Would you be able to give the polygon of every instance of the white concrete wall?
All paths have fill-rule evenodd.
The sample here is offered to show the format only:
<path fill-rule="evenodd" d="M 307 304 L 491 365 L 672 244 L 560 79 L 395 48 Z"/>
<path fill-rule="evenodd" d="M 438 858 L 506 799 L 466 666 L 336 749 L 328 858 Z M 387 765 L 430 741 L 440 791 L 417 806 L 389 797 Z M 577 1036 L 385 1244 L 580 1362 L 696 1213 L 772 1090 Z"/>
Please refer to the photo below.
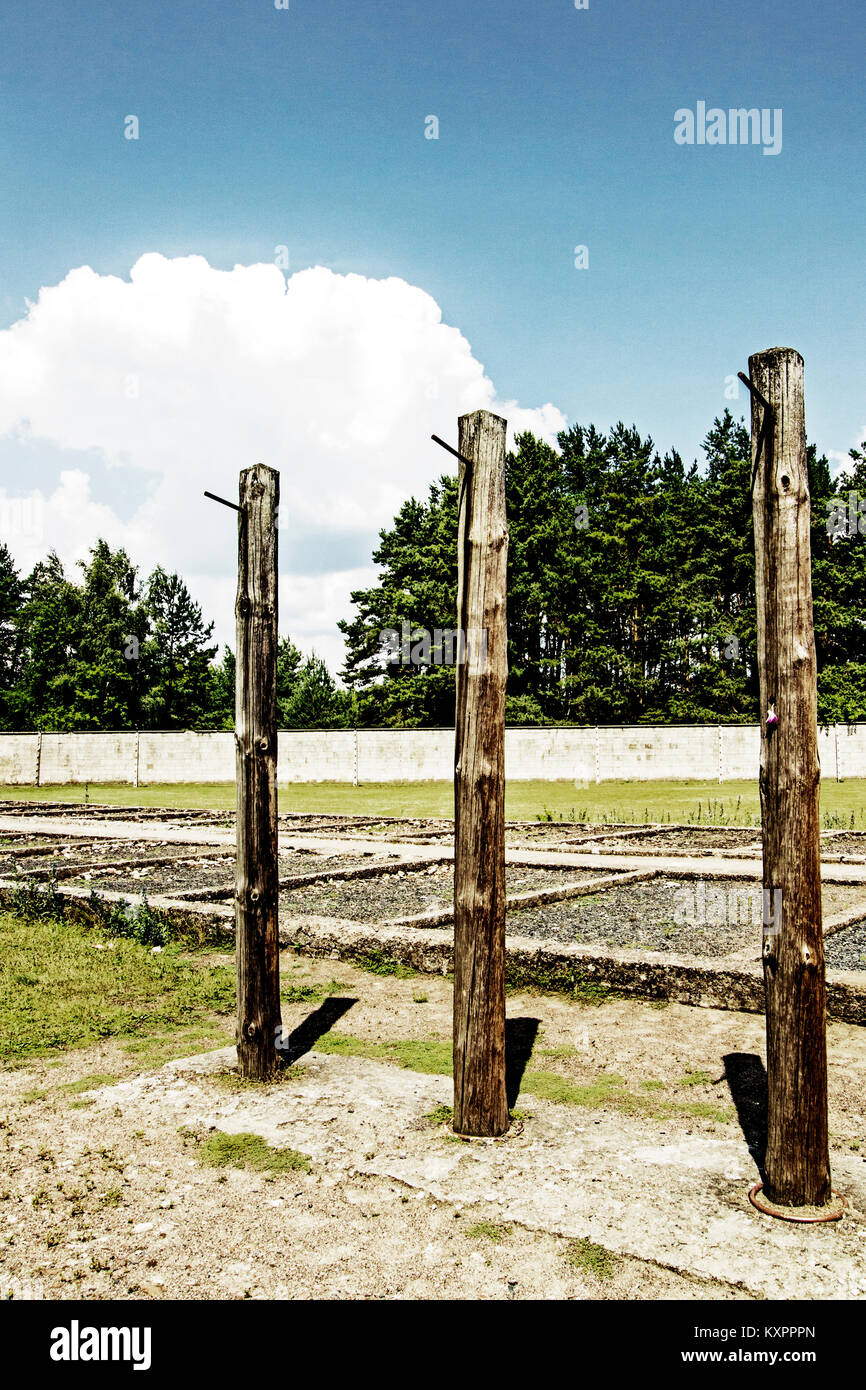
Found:
<path fill-rule="evenodd" d="M 135 774 L 135 753 L 137 736 L 135 732 L 118 732 L 114 733 L 79 733 L 75 734 L 43 733 L 40 764 L 40 784 L 50 784 L 133 781 Z"/>
<path fill-rule="evenodd" d="M 585 785 L 612 780 L 750 780 L 757 777 L 760 739 L 757 726 L 704 725 L 567 728 L 511 728 L 506 731 L 506 775 L 513 780 L 571 781 Z M 32 785 L 37 779 L 41 785 L 112 782 L 135 784 L 233 782 L 235 765 L 234 737 L 231 732 L 182 732 L 0 734 L 0 785 Z M 286 731 L 279 734 L 278 779 L 281 784 L 309 782 L 372 782 L 450 780 L 453 775 L 454 733 L 449 729 L 414 731 L 382 730 Z M 819 749 L 823 778 L 866 778 L 866 724 L 829 726 L 819 729 Z"/>
<path fill-rule="evenodd" d="M 10 734 L 0 733 L 0 783 L 14 785 L 35 783 L 37 779 L 39 735 L 35 734 Z"/>

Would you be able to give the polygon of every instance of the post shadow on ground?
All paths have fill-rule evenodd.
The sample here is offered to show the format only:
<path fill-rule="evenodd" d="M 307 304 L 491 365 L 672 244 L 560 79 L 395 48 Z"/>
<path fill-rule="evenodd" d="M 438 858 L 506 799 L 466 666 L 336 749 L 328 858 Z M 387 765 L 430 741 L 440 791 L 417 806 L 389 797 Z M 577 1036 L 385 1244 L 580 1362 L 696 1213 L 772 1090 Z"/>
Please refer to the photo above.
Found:
<path fill-rule="evenodd" d="M 279 1057 L 286 1063 L 292 1063 L 307 1052 L 313 1049 L 317 1041 L 330 1030 L 339 1019 L 343 1016 L 359 1001 L 356 997 L 329 997 L 316 1010 L 305 1018 L 278 1046 Z"/>
<path fill-rule="evenodd" d="M 537 1018 L 524 1017 L 507 1019 L 505 1026 L 506 1070 L 506 1081 L 507 1103 L 510 1111 L 515 1105 L 519 1094 L 523 1077 L 534 1047 L 540 1024 Z"/>
<path fill-rule="evenodd" d="M 767 1137 L 767 1076 L 763 1061 L 757 1054 L 733 1053 L 724 1055 L 725 1076 L 737 1113 L 739 1123 L 750 1152 L 758 1168 L 761 1179 L 765 1179 L 765 1164 Z"/>

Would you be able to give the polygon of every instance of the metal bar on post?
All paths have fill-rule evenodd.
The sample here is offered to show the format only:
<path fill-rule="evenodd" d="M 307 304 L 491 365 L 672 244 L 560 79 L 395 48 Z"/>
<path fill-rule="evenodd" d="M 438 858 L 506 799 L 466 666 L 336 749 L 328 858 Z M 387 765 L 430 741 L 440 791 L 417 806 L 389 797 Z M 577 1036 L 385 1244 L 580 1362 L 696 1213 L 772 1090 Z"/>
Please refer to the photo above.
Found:
<path fill-rule="evenodd" d="M 237 1026 L 238 1069 L 243 1078 L 265 1080 L 275 1072 L 277 1063 L 277 1036 L 281 1023 L 279 977 L 277 797 L 276 786 L 277 733 L 276 684 L 278 616 L 278 568 L 277 523 L 279 495 L 279 472 L 259 464 L 240 473 L 238 520 L 238 582 L 236 608 L 236 894 Z"/>
<path fill-rule="evenodd" d="M 508 538 L 505 499 L 506 421 L 485 410 L 459 418 L 458 617 L 455 747 L 454 1012 L 453 1017 L 454 1063 L 453 1127 L 457 1134 L 499 1136 L 509 1129 L 505 1044 L 505 897 L 504 736 L 507 653 L 506 599 Z"/>
<path fill-rule="evenodd" d="M 828 1125 L 825 989 L 820 863 L 816 671 L 810 559 L 810 512 L 804 412 L 803 358 L 795 350 L 776 347 L 749 358 L 753 465 L 752 502 L 755 547 L 757 626 L 761 713 L 760 791 L 762 814 L 764 898 L 782 911 L 764 912 L 763 959 L 766 996 L 768 1129 L 763 1198 L 778 1207 L 825 1207 L 831 1200 Z"/>

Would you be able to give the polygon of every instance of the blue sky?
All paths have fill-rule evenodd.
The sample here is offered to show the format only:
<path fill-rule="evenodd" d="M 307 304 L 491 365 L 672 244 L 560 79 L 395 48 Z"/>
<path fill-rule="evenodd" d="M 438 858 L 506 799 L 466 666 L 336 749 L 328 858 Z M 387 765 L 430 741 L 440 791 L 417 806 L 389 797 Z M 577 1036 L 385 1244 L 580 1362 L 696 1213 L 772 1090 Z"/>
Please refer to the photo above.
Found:
<path fill-rule="evenodd" d="M 571 0 L 431 1 L 294 0 L 278 11 L 270 0 L 118 4 L 83 3 L 6 7 L 0 56 L 0 330 L 22 319 L 42 287 L 58 285 L 75 266 L 125 278 L 141 255 L 203 256 L 215 268 L 273 262 L 277 245 L 289 247 L 289 274 L 314 266 L 380 279 L 397 276 L 431 296 L 495 385 L 496 399 L 532 410 L 550 402 L 569 420 L 608 426 L 620 417 L 690 458 L 725 404 L 747 415 L 746 397 L 725 401 L 725 378 L 746 366 L 748 353 L 778 344 L 797 347 L 805 356 L 809 437 L 840 457 L 865 435 L 863 1 L 754 0 L 748 6 L 597 0 L 579 12 Z M 12 496 L 24 476 L 48 490 L 73 452 L 92 480 L 91 496 L 127 519 L 154 483 L 141 459 L 124 471 L 95 434 L 44 428 L 24 442 L 8 428 L 0 447 L 1 483 Z M 783 149 L 775 158 L 756 147 L 679 147 L 673 142 L 674 112 L 703 100 L 710 106 L 783 108 Z M 334 570 L 360 568 L 382 516 L 344 525 L 334 543 Z M 446 459 L 425 455 L 415 483 L 444 469 Z M 124 117 L 140 121 L 139 140 L 124 140 Z M 577 244 L 589 247 L 589 270 L 573 266 Z M 304 459 L 270 459 L 278 468 L 303 472 Z M 439 140 L 423 136 L 428 114 L 439 119 Z M 423 454 L 423 435 L 405 445 Z"/>

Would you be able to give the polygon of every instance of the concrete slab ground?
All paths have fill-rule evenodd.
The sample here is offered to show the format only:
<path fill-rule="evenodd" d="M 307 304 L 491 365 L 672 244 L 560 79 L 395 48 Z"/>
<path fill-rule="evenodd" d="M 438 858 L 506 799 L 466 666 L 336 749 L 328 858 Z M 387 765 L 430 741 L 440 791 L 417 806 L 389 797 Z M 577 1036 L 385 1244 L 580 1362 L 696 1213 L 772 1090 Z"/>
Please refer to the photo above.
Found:
<path fill-rule="evenodd" d="M 97 1109 L 119 1107 L 130 1127 L 151 1131 L 160 1126 L 260 1135 L 270 1145 L 298 1150 L 310 1158 L 315 1168 L 339 1181 L 348 1176 L 394 1179 L 415 1193 L 462 1208 L 484 1208 L 485 1220 L 574 1239 L 587 1238 L 611 1251 L 772 1299 L 856 1299 L 866 1296 L 866 1172 L 862 1161 L 840 1157 L 835 1160 L 835 1184 L 848 1197 L 849 1212 L 841 1223 L 803 1227 L 761 1216 L 749 1203 L 746 1192 L 759 1173 L 743 1138 L 677 1133 L 644 1119 L 609 1112 L 580 1114 L 530 1096 L 519 1099 L 524 1119 L 504 1141 L 459 1142 L 443 1123 L 433 1126 L 424 1118 L 451 1100 L 451 1082 L 362 1058 L 309 1053 L 301 1059 L 293 1082 L 228 1094 L 207 1082 L 235 1064 L 233 1049 L 170 1063 L 158 1073 L 100 1090 Z"/>
<path fill-rule="evenodd" d="M 153 1036 L 113 1037 L 1 1071 L 0 1288 L 35 1282 L 49 1298 L 341 1298 L 842 1300 L 866 1297 L 866 1029 L 839 1022 L 828 1027 L 831 1145 L 834 1184 L 850 1201 L 841 1224 L 796 1228 L 759 1215 L 746 1197 L 758 1171 L 764 1086 L 764 1021 L 757 1014 L 612 998 L 596 1004 L 532 990 L 508 994 L 509 1095 L 519 1123 L 506 1140 L 462 1142 L 448 1131 L 452 986 L 441 976 L 378 973 L 341 960 L 311 959 L 288 948 L 281 957 L 282 1021 L 290 1036 L 292 1064 L 273 1085 L 244 1085 L 232 1070 L 234 1019 L 222 1014 L 195 1035 L 154 1022 Z M 259 1136 L 269 1161 L 296 1153 L 301 1166 L 287 1171 L 207 1164 L 208 1146 L 232 1135 Z M 197 958 L 201 966 L 232 966 L 231 952 L 215 950 Z"/>

